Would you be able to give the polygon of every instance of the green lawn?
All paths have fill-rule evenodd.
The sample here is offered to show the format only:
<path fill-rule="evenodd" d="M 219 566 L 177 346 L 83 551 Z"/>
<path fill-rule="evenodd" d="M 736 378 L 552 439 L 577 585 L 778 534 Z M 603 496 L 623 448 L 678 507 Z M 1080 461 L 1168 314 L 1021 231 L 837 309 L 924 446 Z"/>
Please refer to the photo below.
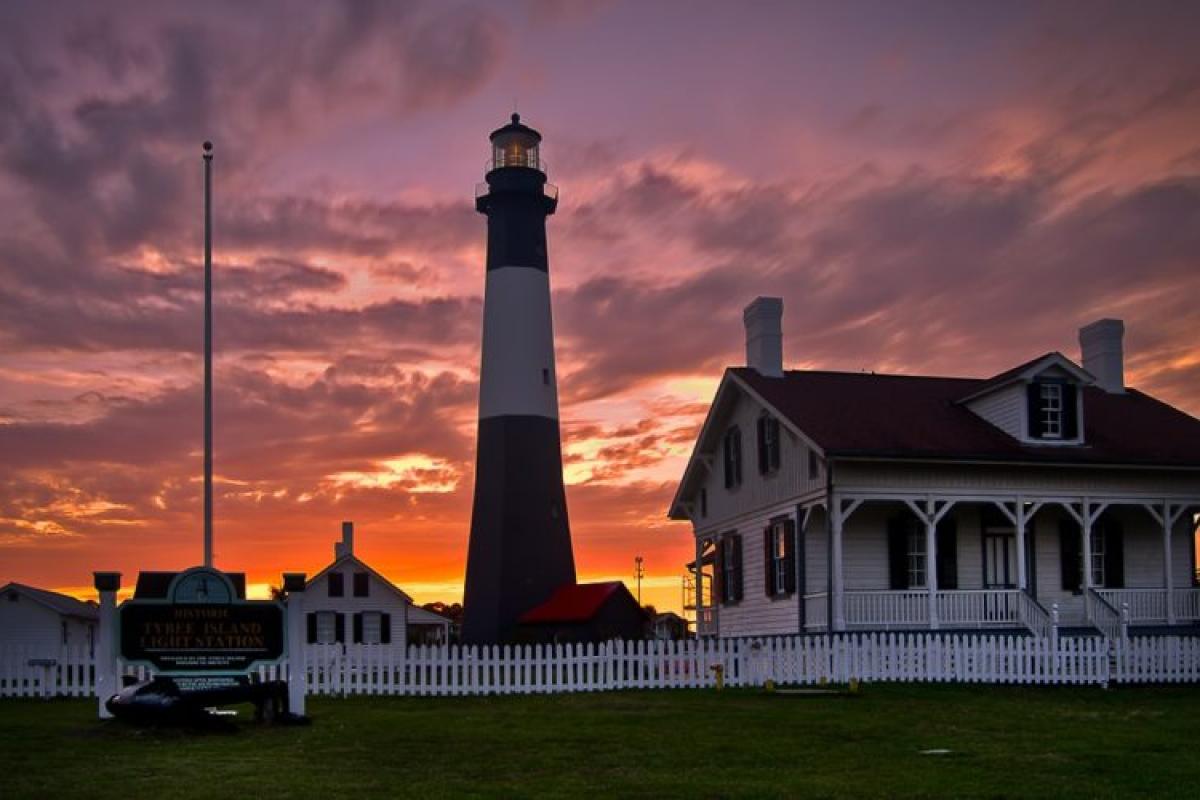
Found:
<path fill-rule="evenodd" d="M 310 701 L 311 728 L 269 728 L 243 722 L 234 733 L 139 730 L 95 720 L 93 702 L 0 700 L 0 798 L 138 797 L 281 798 L 493 796 L 796 797 L 842 796 L 1065 797 L 1198 796 L 1196 769 L 1200 764 L 1200 690 L 1195 688 L 1089 689 L 934 686 L 870 686 L 857 698 L 796 698 L 745 691 L 667 691 L 505 698 L 359 698 Z M 951 749 L 950 755 L 922 755 L 920 750 Z"/>

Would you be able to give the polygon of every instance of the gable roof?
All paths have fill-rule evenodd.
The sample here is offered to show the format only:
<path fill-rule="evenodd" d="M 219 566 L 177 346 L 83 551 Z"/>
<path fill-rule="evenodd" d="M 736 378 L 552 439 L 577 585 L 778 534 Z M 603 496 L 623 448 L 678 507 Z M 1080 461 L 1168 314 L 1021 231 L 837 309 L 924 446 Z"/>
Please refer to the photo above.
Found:
<path fill-rule="evenodd" d="M 12 590 L 20 593 L 60 614 L 90 620 L 98 620 L 98 609 L 95 604 L 82 601 L 67 595 L 14 582 L 11 582 L 0 588 L 0 595 Z"/>
<path fill-rule="evenodd" d="M 1078 446 L 1051 446 L 1026 444 L 999 430 L 960 403 L 992 380 L 815 371 L 787 371 L 782 378 L 768 378 L 749 368 L 728 369 L 727 378 L 744 386 L 818 443 L 828 456 L 1047 463 L 1052 464 L 1200 468 L 1200 420 L 1134 389 L 1116 395 L 1094 386 L 1080 387 L 1084 409 L 1085 444 Z"/>
<path fill-rule="evenodd" d="M 137 578 L 133 598 L 138 599 L 163 599 L 167 598 L 171 583 L 180 572 L 175 571 L 140 571 Z M 223 572 L 225 576 L 229 578 L 234 588 L 236 599 L 245 600 L 245 574 L 240 572 Z"/>
<path fill-rule="evenodd" d="M 963 403 L 1018 381 L 1028 380 L 1052 366 L 1057 366 L 1071 375 L 1082 384 L 1091 385 L 1095 383 L 1095 377 L 1056 350 L 1030 360 L 983 381 L 968 395 L 958 401 Z"/>
<path fill-rule="evenodd" d="M 412 598 L 367 564 L 352 554 L 344 554 L 335 560 L 307 581 L 305 585 L 306 589 L 319 579 L 336 568 L 343 567 L 348 565 L 356 567 L 369 574 L 403 599 L 405 603 L 413 604 Z"/>
<path fill-rule="evenodd" d="M 585 584 L 570 584 L 558 587 L 548 600 L 524 613 L 519 619 L 519 623 L 585 622 L 593 618 L 600 609 L 612 598 L 622 592 L 629 596 L 630 601 L 637 604 L 622 582 L 614 581 Z"/>

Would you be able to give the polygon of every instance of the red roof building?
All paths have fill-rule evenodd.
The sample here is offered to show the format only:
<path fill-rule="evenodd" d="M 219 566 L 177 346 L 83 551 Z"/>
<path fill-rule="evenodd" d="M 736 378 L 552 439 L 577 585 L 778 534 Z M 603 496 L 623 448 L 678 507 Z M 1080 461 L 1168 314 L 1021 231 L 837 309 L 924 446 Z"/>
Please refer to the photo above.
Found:
<path fill-rule="evenodd" d="M 645 637 L 646 615 L 623 583 L 614 581 L 585 584 L 572 584 L 559 587 L 548 600 L 525 613 L 520 619 L 522 641 L 565 642 L 603 641 L 614 638 L 639 639 Z"/>

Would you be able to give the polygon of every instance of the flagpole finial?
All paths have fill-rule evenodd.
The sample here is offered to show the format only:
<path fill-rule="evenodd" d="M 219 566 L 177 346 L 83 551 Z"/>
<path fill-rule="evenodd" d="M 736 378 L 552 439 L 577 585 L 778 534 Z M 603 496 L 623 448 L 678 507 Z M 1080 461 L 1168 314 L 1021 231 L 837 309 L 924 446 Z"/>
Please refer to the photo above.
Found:
<path fill-rule="evenodd" d="M 212 142 L 207 140 L 203 142 L 204 158 L 207 159 L 211 159 L 212 157 L 213 146 Z"/>

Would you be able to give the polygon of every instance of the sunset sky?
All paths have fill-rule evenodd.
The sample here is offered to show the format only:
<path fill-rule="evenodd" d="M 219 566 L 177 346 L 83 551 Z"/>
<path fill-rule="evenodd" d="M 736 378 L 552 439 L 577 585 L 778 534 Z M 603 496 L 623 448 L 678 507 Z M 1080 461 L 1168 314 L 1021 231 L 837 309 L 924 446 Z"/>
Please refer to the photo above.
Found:
<path fill-rule="evenodd" d="M 358 554 L 420 601 L 460 599 L 470 517 L 486 221 L 473 210 L 473 185 L 483 179 L 488 134 L 516 108 L 545 138 L 543 153 L 562 202 L 548 223 L 568 503 L 580 579 L 631 578 L 635 554 L 646 557 L 646 601 L 678 608 L 683 565 L 692 554 L 688 526 L 666 521 L 667 506 L 723 367 L 744 362 L 741 307 L 761 293 L 785 298 L 785 362 L 789 367 L 986 376 L 1051 349 L 1077 358 L 1076 328 L 1103 315 L 1125 319 L 1128 382 L 1195 415 L 1200 403 L 1200 3 L 617 2 L 65 3 L 43 1 L 0 4 L 0 584 L 12 580 L 88 595 L 94 570 L 179 569 L 201 561 L 202 140 L 215 142 L 216 562 L 263 588 L 285 570 L 315 572 L 329 562 L 341 519 L 356 521 Z"/>

